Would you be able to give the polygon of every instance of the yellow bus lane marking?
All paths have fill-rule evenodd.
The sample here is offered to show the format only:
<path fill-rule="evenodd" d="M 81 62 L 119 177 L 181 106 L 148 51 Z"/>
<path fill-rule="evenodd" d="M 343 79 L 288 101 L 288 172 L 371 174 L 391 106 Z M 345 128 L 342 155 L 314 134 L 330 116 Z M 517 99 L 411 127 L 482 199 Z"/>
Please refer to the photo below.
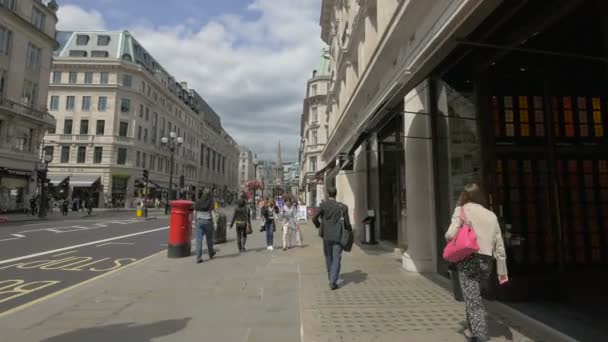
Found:
<path fill-rule="evenodd" d="M 0 267 L 0 270 L 10 269 L 11 268 L 25 270 L 29 270 L 36 269 L 46 271 L 72 271 L 107 272 L 121 267 L 138 260 L 134 258 L 119 258 L 115 259 L 108 257 L 97 259 L 93 257 L 83 256 L 70 256 L 61 259 L 49 260 L 37 260 L 29 262 L 24 262 L 12 264 Z M 101 266 L 94 267 L 90 267 L 94 265 L 105 264 L 104 267 L 97 268 Z M 89 267 L 88 269 L 84 267 Z"/>
<path fill-rule="evenodd" d="M 94 277 L 73 285 L 39 298 L 24 304 L 0 313 L 0 318 L 4 317 L 32 306 L 65 293 L 77 288 L 93 282 L 118 272 L 125 269 L 141 263 L 146 261 L 162 253 L 166 253 L 166 251 L 160 251 L 142 259 L 133 262 L 129 264 L 110 271 L 106 272 Z"/>
<path fill-rule="evenodd" d="M 8 280 L 0 281 L 0 304 L 43 289 L 60 283 L 60 281 L 52 281 L 48 280 L 44 281 L 38 281 L 26 282 L 25 280 L 17 279 Z M 5 298 L 4 295 L 9 295 Z"/>

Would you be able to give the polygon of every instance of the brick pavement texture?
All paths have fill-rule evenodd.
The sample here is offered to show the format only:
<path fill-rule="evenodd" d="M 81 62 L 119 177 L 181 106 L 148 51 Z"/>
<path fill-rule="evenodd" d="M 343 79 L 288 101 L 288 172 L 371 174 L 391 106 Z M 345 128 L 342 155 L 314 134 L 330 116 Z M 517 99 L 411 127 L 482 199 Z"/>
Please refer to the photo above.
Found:
<path fill-rule="evenodd" d="M 159 341 L 276 342 L 395 341 L 464 341 L 462 334 L 464 311 L 463 305 L 453 300 L 449 292 L 424 276 L 406 272 L 392 253 L 377 251 L 369 254 L 355 246 L 352 253 L 344 254 L 341 289 L 329 291 L 325 272 L 320 240 L 311 226 L 307 223 L 304 227 L 305 247 L 270 252 L 265 249 L 262 234 L 256 231 L 250 238 L 248 253 L 237 254 L 233 230 L 229 232 L 230 242 L 218 246 L 219 252 L 216 259 L 197 265 L 192 258 L 167 259 L 164 252 L 134 266 L 77 288 L 0 319 L 0 330 L 5 341 L 75 342 L 80 341 Z M 494 315 L 490 320 L 490 330 L 493 341 L 543 341 L 542 337 Z"/>

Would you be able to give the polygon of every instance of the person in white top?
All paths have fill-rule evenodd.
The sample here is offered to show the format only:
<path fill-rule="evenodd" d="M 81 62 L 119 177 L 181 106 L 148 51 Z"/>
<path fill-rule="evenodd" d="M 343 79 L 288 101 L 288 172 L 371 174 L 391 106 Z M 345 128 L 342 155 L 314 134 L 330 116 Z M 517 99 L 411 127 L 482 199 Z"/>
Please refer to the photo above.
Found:
<path fill-rule="evenodd" d="M 297 232 L 296 210 L 292 203 L 290 199 L 287 199 L 284 205 L 281 210 L 281 216 L 283 223 L 283 249 L 284 251 L 292 247 L 292 241 L 293 237 Z M 297 240 L 298 244 L 300 239 L 298 235 Z"/>
<path fill-rule="evenodd" d="M 453 214 L 451 224 L 444 237 L 449 241 L 454 238 L 463 223 L 460 217 L 460 208 L 464 208 L 464 219 L 470 223 L 475 233 L 480 248 L 478 252 L 459 262 L 456 265 L 465 303 L 466 317 L 468 328 L 464 331 L 468 341 L 486 341 L 488 337 L 486 315 L 481 296 L 481 289 L 488 280 L 491 273 L 491 263 L 496 259 L 497 271 L 500 284 L 505 284 L 508 280 L 504 243 L 496 214 L 484 207 L 486 203 L 486 196 L 477 184 L 470 184 L 465 186 L 458 201 L 458 205 Z"/>

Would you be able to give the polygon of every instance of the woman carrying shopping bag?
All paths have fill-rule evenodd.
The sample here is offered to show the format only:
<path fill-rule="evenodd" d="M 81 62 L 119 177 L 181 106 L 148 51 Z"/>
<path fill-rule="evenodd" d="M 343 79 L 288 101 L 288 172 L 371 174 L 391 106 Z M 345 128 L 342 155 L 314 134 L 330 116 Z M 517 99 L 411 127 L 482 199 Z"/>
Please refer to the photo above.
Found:
<path fill-rule="evenodd" d="M 448 241 L 443 255 L 445 259 L 456 264 L 464 299 L 468 329 L 464 332 L 468 341 L 487 341 L 488 337 L 486 314 L 481 295 L 481 289 L 488 281 L 492 268 L 491 263 L 496 262 L 499 284 L 505 284 L 508 280 L 505 250 L 501 232 L 497 217 L 493 212 L 485 208 L 486 196 L 477 184 L 470 184 L 465 186 L 453 215 L 451 224 L 444 236 Z"/>

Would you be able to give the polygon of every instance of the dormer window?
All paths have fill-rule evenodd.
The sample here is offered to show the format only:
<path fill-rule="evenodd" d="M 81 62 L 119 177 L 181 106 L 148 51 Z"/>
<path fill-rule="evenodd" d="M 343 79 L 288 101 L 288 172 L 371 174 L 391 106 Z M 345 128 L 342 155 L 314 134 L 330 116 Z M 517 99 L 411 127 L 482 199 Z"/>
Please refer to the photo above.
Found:
<path fill-rule="evenodd" d="M 69 57 L 87 57 L 87 52 L 83 50 L 70 50 L 69 55 Z"/>
<path fill-rule="evenodd" d="M 132 62 L 132 56 L 129 54 L 123 54 L 122 59 L 126 61 Z"/>
<path fill-rule="evenodd" d="M 111 39 L 110 36 L 104 35 L 99 35 L 97 38 L 97 45 L 100 46 L 105 46 L 109 45 Z"/>
<path fill-rule="evenodd" d="M 76 41 L 76 45 L 81 45 L 79 46 L 86 45 L 87 45 L 90 39 L 91 38 L 87 35 L 77 35 Z"/>
<path fill-rule="evenodd" d="M 107 58 L 109 57 L 109 53 L 106 51 L 92 51 L 91 53 L 91 57 L 100 58 Z"/>

